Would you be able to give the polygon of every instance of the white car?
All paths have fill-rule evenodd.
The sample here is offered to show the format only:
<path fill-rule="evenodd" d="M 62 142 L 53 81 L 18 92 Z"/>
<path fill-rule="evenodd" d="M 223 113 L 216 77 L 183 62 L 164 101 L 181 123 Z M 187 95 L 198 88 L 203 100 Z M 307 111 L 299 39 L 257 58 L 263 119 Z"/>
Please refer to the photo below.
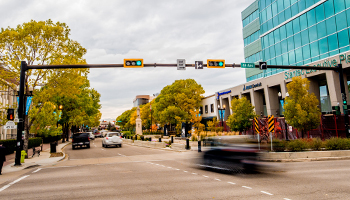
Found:
<path fill-rule="evenodd" d="M 119 132 L 111 132 L 107 133 L 105 137 L 103 139 L 102 143 L 102 147 L 107 147 L 113 145 L 114 145 L 118 147 L 122 147 L 122 140 L 121 133 Z"/>
<path fill-rule="evenodd" d="M 90 140 L 94 140 L 95 138 L 95 134 L 94 136 L 93 132 L 89 132 L 88 131 Z"/>

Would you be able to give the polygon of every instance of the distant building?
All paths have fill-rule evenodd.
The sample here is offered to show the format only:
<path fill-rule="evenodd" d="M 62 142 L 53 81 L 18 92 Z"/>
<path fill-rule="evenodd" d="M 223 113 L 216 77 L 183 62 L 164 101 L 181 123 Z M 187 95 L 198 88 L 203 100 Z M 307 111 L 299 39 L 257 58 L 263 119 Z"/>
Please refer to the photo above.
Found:
<path fill-rule="evenodd" d="M 137 95 L 135 99 L 133 101 L 133 107 L 135 107 L 149 103 L 149 102 L 154 98 L 149 95 Z"/>
<path fill-rule="evenodd" d="M 17 103 L 16 96 L 16 91 L 12 89 L 12 88 L 8 86 L 12 83 L 18 85 L 14 79 L 12 80 L 4 80 L 0 78 L 0 117 L 6 118 L 7 113 L 6 106 L 9 106 L 10 108 L 14 108 Z M 4 129 L 5 121 L 0 121 L 0 140 L 11 139 L 15 139 L 16 137 L 17 129 L 11 129 L 13 130 L 8 129 Z M 0 65 L 0 74 L 3 69 Z"/>

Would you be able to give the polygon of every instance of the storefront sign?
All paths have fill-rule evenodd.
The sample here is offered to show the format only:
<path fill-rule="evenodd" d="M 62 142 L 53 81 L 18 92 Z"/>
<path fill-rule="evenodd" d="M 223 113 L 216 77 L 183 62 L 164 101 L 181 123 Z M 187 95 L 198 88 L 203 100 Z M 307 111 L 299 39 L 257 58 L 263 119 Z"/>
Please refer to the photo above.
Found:
<path fill-rule="evenodd" d="M 312 73 L 318 71 L 316 70 L 309 70 L 301 69 L 299 70 L 295 70 L 290 72 L 286 72 L 284 73 L 285 75 L 285 80 L 290 79 L 294 77 L 299 76 L 306 74 Z"/>
<path fill-rule="evenodd" d="M 226 94 L 231 93 L 231 90 L 228 91 L 220 93 L 218 91 L 216 94 L 217 100 L 219 100 L 219 97 L 222 95 Z"/>
<path fill-rule="evenodd" d="M 243 91 L 257 87 L 263 86 L 262 85 L 261 81 L 260 83 L 250 85 L 246 86 L 244 85 Z"/>

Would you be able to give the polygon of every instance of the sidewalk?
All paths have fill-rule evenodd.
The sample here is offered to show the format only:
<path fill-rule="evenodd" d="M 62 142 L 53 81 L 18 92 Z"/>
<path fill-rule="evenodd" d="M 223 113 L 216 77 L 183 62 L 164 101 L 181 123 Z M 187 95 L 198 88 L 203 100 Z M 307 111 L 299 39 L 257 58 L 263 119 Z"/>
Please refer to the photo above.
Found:
<path fill-rule="evenodd" d="M 55 157 L 49 157 L 51 156 L 50 151 L 50 144 L 44 144 L 43 147 L 43 151 L 40 152 L 40 156 L 35 155 L 34 157 L 31 157 L 33 152 L 32 149 L 28 150 L 28 159 L 25 159 L 24 163 L 21 163 L 21 166 L 14 166 L 15 162 L 15 153 L 6 156 L 6 161 L 2 170 L 2 174 L 4 174 L 21 170 L 36 166 L 44 166 L 52 164 L 64 159 L 65 155 L 62 151 L 62 148 L 71 143 L 69 142 L 63 143 L 59 142 L 58 146 L 56 146 L 56 153 L 62 152 L 62 155 L 63 156 Z M 39 147 L 35 148 L 39 150 Z"/>

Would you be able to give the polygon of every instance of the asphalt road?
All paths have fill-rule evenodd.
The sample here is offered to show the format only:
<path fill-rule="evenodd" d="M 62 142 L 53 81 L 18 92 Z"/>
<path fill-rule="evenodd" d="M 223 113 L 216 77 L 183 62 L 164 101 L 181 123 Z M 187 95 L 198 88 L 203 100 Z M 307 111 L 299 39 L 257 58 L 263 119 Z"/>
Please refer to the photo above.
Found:
<path fill-rule="evenodd" d="M 91 145 L 91 149 L 73 150 L 69 147 L 65 150 L 72 159 L 63 161 L 52 167 L 40 168 L 34 168 L 6 183 L 0 185 L 0 199 L 139 199 L 279 199 L 283 200 L 294 199 L 349 199 L 350 160 L 283 163 L 269 163 L 271 167 L 267 172 L 256 174 L 225 174 L 199 169 L 193 166 L 194 159 L 199 153 L 193 151 L 187 152 L 175 152 L 163 151 L 125 145 L 121 148 L 110 148 L 102 150 L 99 139 L 95 140 L 96 146 Z"/>

